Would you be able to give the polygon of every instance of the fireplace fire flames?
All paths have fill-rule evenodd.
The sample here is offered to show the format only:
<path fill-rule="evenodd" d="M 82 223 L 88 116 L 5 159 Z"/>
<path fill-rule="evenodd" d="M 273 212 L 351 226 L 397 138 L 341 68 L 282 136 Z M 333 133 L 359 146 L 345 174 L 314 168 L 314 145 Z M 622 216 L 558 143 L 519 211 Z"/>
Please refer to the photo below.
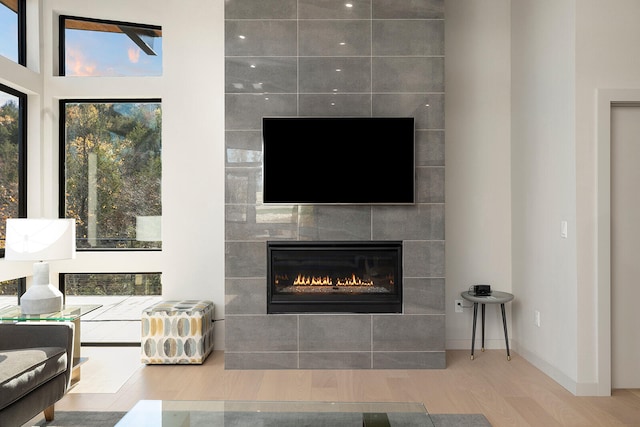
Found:
<path fill-rule="evenodd" d="M 339 278 L 334 281 L 330 276 L 317 277 L 298 274 L 293 282 L 293 286 L 327 286 L 331 287 L 336 286 L 374 286 L 373 280 L 363 280 L 354 274 L 351 275 L 351 277 Z M 278 283 L 278 278 L 275 279 Z"/>

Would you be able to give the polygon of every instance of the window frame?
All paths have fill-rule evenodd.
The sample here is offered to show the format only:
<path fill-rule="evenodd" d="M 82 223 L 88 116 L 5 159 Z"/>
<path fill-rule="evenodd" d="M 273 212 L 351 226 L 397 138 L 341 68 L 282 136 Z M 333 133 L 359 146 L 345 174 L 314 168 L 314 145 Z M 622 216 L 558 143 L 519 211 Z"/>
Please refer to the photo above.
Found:
<path fill-rule="evenodd" d="M 157 25 L 142 24 L 122 21 L 117 21 L 68 15 L 59 15 L 59 40 L 58 57 L 59 65 L 59 76 L 74 77 L 74 76 L 66 76 L 66 50 L 65 23 L 66 19 L 84 21 L 97 24 L 105 24 L 119 26 L 125 26 L 154 31 L 157 30 L 162 31 L 162 27 Z M 136 77 L 134 76 L 124 76 L 127 77 Z M 101 78 L 106 76 L 97 76 Z"/>
<path fill-rule="evenodd" d="M 26 67 L 27 57 L 27 33 L 26 28 L 27 24 L 26 13 L 26 0 L 18 0 L 18 63 L 21 65 Z"/>
<path fill-rule="evenodd" d="M 79 103 L 155 103 L 162 105 L 162 98 L 72 98 L 59 100 L 59 154 L 58 159 L 59 163 L 58 186 L 58 196 L 59 218 L 66 218 L 66 152 L 66 104 Z M 158 248 L 76 248 L 76 252 L 162 252 L 162 247 Z"/>
<path fill-rule="evenodd" d="M 28 98 L 26 94 L 0 83 L 0 90 L 18 98 L 18 188 L 18 218 L 24 218 L 27 216 L 27 106 Z M 0 247 L 0 258 L 4 258 L 5 254 L 5 249 Z"/>

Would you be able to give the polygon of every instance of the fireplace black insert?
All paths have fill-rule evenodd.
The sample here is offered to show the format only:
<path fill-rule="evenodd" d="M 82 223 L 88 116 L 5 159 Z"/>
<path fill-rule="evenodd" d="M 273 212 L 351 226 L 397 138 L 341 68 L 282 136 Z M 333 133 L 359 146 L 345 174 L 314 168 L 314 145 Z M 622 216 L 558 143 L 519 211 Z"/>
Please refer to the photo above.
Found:
<path fill-rule="evenodd" d="M 402 309 L 402 241 L 324 241 L 320 242 L 278 241 L 269 241 L 267 245 L 267 313 L 333 313 L 337 312 L 358 313 L 400 313 Z"/>

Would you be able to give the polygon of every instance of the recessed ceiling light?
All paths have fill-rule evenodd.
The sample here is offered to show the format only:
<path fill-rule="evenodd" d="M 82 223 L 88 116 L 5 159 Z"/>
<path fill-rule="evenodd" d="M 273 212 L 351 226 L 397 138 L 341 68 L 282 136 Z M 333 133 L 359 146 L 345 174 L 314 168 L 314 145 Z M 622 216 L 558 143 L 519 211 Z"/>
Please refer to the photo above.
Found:
<path fill-rule="evenodd" d="M 244 35 L 240 35 L 237 37 L 244 40 L 246 37 Z"/>

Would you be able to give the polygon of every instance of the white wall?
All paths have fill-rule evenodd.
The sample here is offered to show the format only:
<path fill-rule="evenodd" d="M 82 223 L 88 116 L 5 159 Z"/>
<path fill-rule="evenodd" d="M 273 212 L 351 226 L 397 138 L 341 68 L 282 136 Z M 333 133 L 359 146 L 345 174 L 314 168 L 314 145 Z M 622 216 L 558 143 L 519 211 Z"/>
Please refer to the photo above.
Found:
<path fill-rule="evenodd" d="M 445 135 L 446 197 L 446 348 L 470 349 L 473 309 L 465 309 L 463 313 L 455 313 L 454 299 L 460 299 L 460 293 L 473 284 L 483 283 L 490 284 L 494 289 L 511 292 L 511 225 L 510 160 L 510 31 L 509 0 L 445 0 L 445 62 L 446 94 L 445 103 L 446 131 Z M 504 335 L 499 311 L 488 305 L 485 348 L 505 348 Z"/>
<path fill-rule="evenodd" d="M 578 395 L 607 394 L 609 356 L 607 323 L 608 297 L 601 296 L 608 285 L 608 271 L 597 271 L 607 264 L 599 259 L 598 226 L 606 228 L 595 207 L 610 195 L 604 190 L 598 199 L 597 139 L 596 92 L 603 89 L 618 100 L 631 99 L 640 87 L 640 57 L 636 52 L 640 37 L 640 4 L 636 1 L 575 0 L 559 2 L 552 0 L 523 0 L 480 2 L 446 1 L 447 155 L 447 348 L 465 348 L 464 340 L 468 333 L 469 315 L 454 315 L 452 304 L 460 289 L 477 280 L 495 281 L 500 278 L 486 273 L 501 267 L 499 262 L 487 253 L 512 246 L 514 345 L 520 354 Z M 504 183 L 488 178 L 493 176 L 511 180 L 511 212 L 512 232 L 500 233 L 501 199 L 494 206 L 481 202 L 504 190 Z M 495 88 L 506 89 L 510 79 L 502 77 L 503 57 L 510 59 L 512 100 L 501 100 Z M 511 122 L 510 142 L 498 138 L 500 122 L 493 128 L 479 124 L 504 117 Z M 494 139 L 491 153 L 483 152 L 476 142 Z M 496 208 L 493 219 L 478 224 L 477 218 Z M 568 221 L 568 239 L 560 238 L 560 222 Z M 500 150 L 511 148 L 511 160 L 499 161 Z M 541 327 L 536 327 L 533 321 L 536 310 L 541 312 Z M 503 30 L 510 18 L 503 15 L 511 7 L 511 30 Z M 499 53 L 510 39 L 510 56 Z M 510 174 L 501 169 L 510 163 Z M 477 168 L 484 161 L 486 169 Z M 505 116 L 493 117 L 497 111 Z"/>
<path fill-rule="evenodd" d="M 608 271 L 598 271 L 599 240 L 597 204 L 610 196 L 607 189 L 598 195 L 597 141 L 596 94 L 599 89 L 640 87 L 640 60 L 635 50 L 640 40 L 640 30 L 636 24 L 640 15 L 640 4 L 634 1 L 612 2 L 601 0 L 563 2 L 531 1 L 513 1 L 513 126 L 512 131 L 514 277 L 514 289 L 526 296 L 524 308 L 514 320 L 518 326 L 516 333 L 523 355 L 577 395 L 608 394 L 609 357 L 607 345 L 611 331 L 601 326 L 608 323 L 608 296 L 602 294 L 602 288 L 608 285 Z M 558 222 L 565 218 L 569 221 L 569 238 L 564 241 L 557 239 Z M 531 325 L 531 310 L 541 310 L 543 320 L 540 330 Z M 516 50 L 527 54 L 518 58 Z"/>
<path fill-rule="evenodd" d="M 607 369 L 599 365 L 602 360 L 607 360 L 609 356 L 601 345 L 610 336 L 610 329 L 596 334 L 596 324 L 607 320 L 599 313 L 604 313 L 608 307 L 602 307 L 602 303 L 609 303 L 602 297 L 598 298 L 600 288 L 606 285 L 610 271 L 598 272 L 596 255 L 599 242 L 596 233 L 596 225 L 600 220 L 594 206 L 599 202 L 598 196 L 607 201 L 609 192 L 597 193 L 598 167 L 596 128 L 602 124 L 597 122 L 594 107 L 596 100 L 596 91 L 602 89 L 624 89 L 635 94 L 632 98 L 638 101 L 637 90 L 640 86 L 640 58 L 636 50 L 640 42 L 640 28 L 637 24 L 640 19 L 640 3 L 632 0 L 620 0 L 613 2 L 602 0 L 580 0 L 577 4 L 576 66 L 577 70 L 576 99 L 576 116 L 577 208 L 579 225 L 577 269 L 579 286 L 578 301 L 579 305 L 578 322 L 581 326 L 578 338 L 578 370 L 581 382 L 588 383 L 604 384 Z M 600 389 L 599 394 L 609 391 Z M 623 96 L 617 100 L 628 100 Z"/>
<path fill-rule="evenodd" d="M 520 353 L 571 391 L 575 393 L 578 380 L 576 361 L 578 356 L 577 345 L 576 215 L 575 138 L 575 69 L 574 62 L 575 42 L 575 1 L 535 0 L 518 0 L 512 2 L 512 215 L 513 272 L 514 292 L 521 298 L 514 316 L 517 345 Z M 561 238 L 561 221 L 568 222 L 568 238 Z M 534 311 L 539 311 L 541 322 L 539 327 L 534 324 Z"/>
<path fill-rule="evenodd" d="M 205 298 L 215 301 L 215 319 L 224 319 L 224 211 L 224 158 L 224 1 L 173 0 L 170 8 L 161 7 L 164 13 L 163 35 L 165 56 L 163 110 L 163 295 L 167 298 Z M 215 349 L 224 349 L 224 323 L 216 322 L 215 327 Z"/>
<path fill-rule="evenodd" d="M 599 218 L 597 207 L 609 198 L 609 188 L 605 186 L 598 191 L 599 176 L 598 139 L 595 130 L 603 125 L 596 120 L 603 115 L 596 111 L 597 93 L 617 94 L 636 93 L 640 85 L 640 60 L 638 56 L 640 5 L 637 1 L 586 0 L 561 2 L 550 0 L 514 0 L 512 6 L 513 125 L 512 130 L 514 290 L 524 296 L 524 305 L 513 321 L 518 325 L 515 333 L 523 355 L 577 395 L 608 394 L 610 381 L 609 326 L 609 270 L 601 255 L 608 254 L 607 239 L 599 241 L 598 227 L 608 228 L 608 219 Z M 569 221 L 569 239 L 558 239 L 559 223 L 563 218 Z M 543 320 L 540 329 L 532 326 L 532 310 L 541 310 Z"/>

